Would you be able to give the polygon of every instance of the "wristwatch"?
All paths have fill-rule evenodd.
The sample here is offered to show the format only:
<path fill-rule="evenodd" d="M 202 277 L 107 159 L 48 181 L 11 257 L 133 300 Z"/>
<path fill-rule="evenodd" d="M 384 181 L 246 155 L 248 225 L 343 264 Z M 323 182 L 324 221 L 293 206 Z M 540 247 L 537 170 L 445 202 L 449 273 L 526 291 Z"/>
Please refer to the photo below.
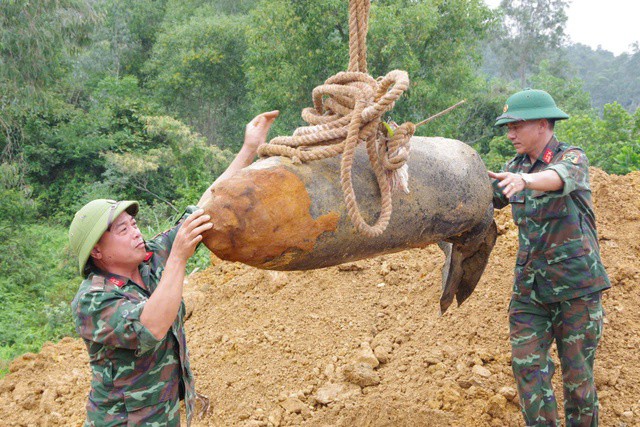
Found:
<path fill-rule="evenodd" d="M 523 180 L 524 184 L 524 188 L 529 188 L 533 180 L 530 174 L 525 173 L 521 173 L 520 175 Z"/>

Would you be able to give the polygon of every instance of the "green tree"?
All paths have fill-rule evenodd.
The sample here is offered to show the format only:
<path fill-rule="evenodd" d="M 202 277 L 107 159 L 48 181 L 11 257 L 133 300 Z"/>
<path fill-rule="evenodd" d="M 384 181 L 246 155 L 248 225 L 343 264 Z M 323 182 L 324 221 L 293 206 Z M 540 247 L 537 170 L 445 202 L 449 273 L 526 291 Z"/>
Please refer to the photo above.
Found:
<path fill-rule="evenodd" d="M 578 115 L 573 117 L 565 123 L 558 130 L 559 137 L 571 144 L 582 147 L 588 155 L 591 165 L 599 167 L 609 173 L 620 174 L 626 174 L 632 171 L 640 170 L 640 136 L 638 132 L 640 114 L 638 109 L 632 117 L 619 103 L 605 104 L 602 119 L 594 115 Z"/>
<path fill-rule="evenodd" d="M 128 152 L 120 152 L 112 151 L 104 153 L 107 169 L 104 175 L 112 190 L 131 191 L 131 186 L 139 194 L 144 194 L 154 204 L 164 204 L 177 213 L 187 205 L 196 203 L 202 194 L 231 161 L 232 153 L 208 144 L 204 138 L 192 132 L 187 126 L 175 119 L 168 117 L 150 116 L 141 118 L 148 138 L 154 141 L 154 147 L 144 151 Z"/>
<path fill-rule="evenodd" d="M 77 200 L 90 189 L 93 183 L 99 181 L 104 169 L 104 159 L 100 157 L 100 153 L 112 150 L 130 151 L 146 149 L 149 141 L 145 139 L 144 130 L 137 117 L 149 115 L 151 111 L 140 94 L 136 78 L 130 77 L 123 79 L 107 78 L 97 84 L 97 89 L 88 97 L 94 101 L 88 104 L 86 111 L 63 101 L 57 97 L 49 97 L 46 102 L 37 103 L 15 116 L 20 126 L 21 143 L 20 152 L 25 164 L 25 180 L 33 190 L 33 197 L 38 203 L 38 214 L 51 219 L 56 217 L 67 218 L 75 211 Z"/>
<path fill-rule="evenodd" d="M 590 93 L 595 106 L 601 113 L 605 104 L 617 102 L 623 106 L 628 112 L 633 113 L 640 105 L 640 81 L 637 70 L 640 69 L 640 49 L 636 46 L 631 53 L 624 53 L 616 56 L 611 52 L 601 49 L 594 50 L 585 45 L 578 44 L 567 47 L 567 58 L 578 75 L 584 82 L 584 89 Z"/>
<path fill-rule="evenodd" d="M 493 15 L 483 2 L 472 0 L 436 1 L 382 1 L 372 3 L 367 41 L 369 73 L 374 76 L 384 75 L 396 68 L 407 70 L 411 81 L 411 88 L 397 103 L 391 114 L 396 121 L 418 121 L 440 111 L 473 93 L 480 83 L 474 74 L 481 58 L 476 49 L 485 35 Z M 290 134 L 295 127 L 301 125 L 300 111 L 311 104 L 311 91 L 337 72 L 347 70 L 349 58 L 348 2 L 341 0 L 329 0 L 318 2 L 301 2 L 290 0 L 261 1 L 252 12 L 252 24 L 248 32 L 248 51 L 246 55 L 245 66 L 249 90 L 252 100 L 260 109 L 277 108 L 283 112 L 274 129 L 278 134 Z M 457 125 L 467 118 L 464 112 L 457 112 L 419 129 L 420 133 L 436 133 L 454 136 L 459 133 Z"/>
<path fill-rule="evenodd" d="M 48 91 L 48 87 L 64 77 L 70 65 L 72 56 L 86 40 L 91 27 L 98 18 L 89 0 L 65 0 L 53 2 L 32 2 L 25 0 L 0 2 L 0 131 L 0 163 L 23 160 L 21 149 L 24 135 L 24 117 L 30 114 L 28 110 L 35 111 L 53 97 Z M 24 165 L 18 169 L 25 171 Z"/>
<path fill-rule="evenodd" d="M 313 88 L 335 73 L 346 70 L 348 62 L 348 43 L 347 2 L 338 0 L 311 2 L 300 2 L 285 0 L 261 1 L 252 14 L 252 21 L 247 33 L 248 45 L 245 62 L 245 71 L 252 102 L 261 110 L 276 108 L 282 112 L 274 127 L 275 133 L 290 133 L 292 128 L 301 124 L 300 111 L 309 105 Z"/>
<path fill-rule="evenodd" d="M 212 6 L 203 6 L 183 21 L 173 22 L 168 11 L 164 26 L 144 71 L 150 74 L 148 87 L 170 114 L 176 115 L 193 127 L 213 144 L 237 149 L 241 146 L 243 127 L 238 123 L 245 123 L 253 112 L 248 112 L 243 64 L 244 53 L 247 49 L 245 34 L 248 23 L 247 17 L 236 15 L 225 15 L 215 11 Z"/>
<path fill-rule="evenodd" d="M 24 351 L 36 351 L 44 341 L 56 339 L 73 331 L 68 305 L 78 285 L 74 264 L 67 253 L 67 228 L 73 213 L 88 200 L 100 197 L 139 199 L 145 205 L 158 206 L 152 212 L 167 213 L 163 206 L 193 203 L 230 161 L 231 153 L 209 145 L 180 122 L 170 117 L 162 117 L 160 105 L 153 102 L 140 81 L 146 77 L 141 68 L 151 53 L 157 31 L 164 14 L 165 0 L 123 0 L 32 2 L 19 1 L 0 2 L 0 271 L 0 303 L 3 307 L 0 317 L 0 375 L 6 371 L 8 360 Z M 144 219 L 140 224 L 152 235 L 169 225 L 160 217 Z M 138 173 L 130 161 L 140 159 L 154 163 L 157 169 Z M 231 58 L 242 65 L 240 51 Z"/>
<path fill-rule="evenodd" d="M 109 76 L 122 77 L 126 75 L 134 75 L 142 82 L 146 77 L 141 70 L 145 62 L 149 59 L 156 39 L 157 31 L 164 17 L 167 0 L 99 0 L 94 7 L 103 18 L 98 25 L 94 26 L 90 36 L 90 42 L 85 48 L 81 49 L 74 63 L 73 74 L 73 80 L 69 84 L 77 91 L 82 91 L 87 86 L 92 89 L 96 83 Z"/>
<path fill-rule="evenodd" d="M 207 14 L 211 16 L 218 14 L 231 15 L 245 15 L 251 11 L 259 0 L 168 0 L 167 7 L 168 13 L 166 19 L 167 22 L 185 22 L 195 15 L 199 14 L 204 16 L 203 11 Z"/>
<path fill-rule="evenodd" d="M 502 29 L 493 46 L 502 64 L 502 73 L 505 77 L 519 80 L 521 89 L 527 86 L 529 76 L 536 72 L 539 61 L 560 52 L 560 48 L 566 40 L 564 29 L 567 19 L 566 10 L 569 1 L 563 0 L 501 0 L 500 9 L 503 19 Z"/>
<path fill-rule="evenodd" d="M 68 68 L 70 58 L 79 46 L 87 40 L 87 35 L 91 27 L 97 20 L 97 16 L 92 6 L 92 2 L 87 0 L 62 0 L 54 2 L 44 1 L 13 0 L 0 2 L 0 82 L 3 86 L 2 96 L 7 97 L 6 90 L 14 94 L 21 88 L 38 89 L 60 78 Z"/>
<path fill-rule="evenodd" d="M 543 89 L 552 95 L 557 105 L 561 106 L 562 110 L 566 112 L 570 115 L 581 114 L 595 115 L 595 112 L 592 107 L 590 94 L 584 90 L 584 81 L 576 77 L 570 78 L 563 76 L 558 76 L 553 68 L 549 60 L 543 60 L 540 64 L 538 72 L 530 78 L 532 87 Z"/>

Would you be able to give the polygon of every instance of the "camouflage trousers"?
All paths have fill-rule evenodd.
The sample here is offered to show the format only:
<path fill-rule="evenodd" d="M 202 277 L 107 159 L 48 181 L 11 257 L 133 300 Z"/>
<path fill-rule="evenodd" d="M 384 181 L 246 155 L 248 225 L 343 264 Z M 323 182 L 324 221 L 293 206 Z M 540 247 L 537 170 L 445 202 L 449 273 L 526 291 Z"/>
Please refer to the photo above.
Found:
<path fill-rule="evenodd" d="M 530 302 L 524 302 L 512 299 L 509 310 L 510 328 L 510 339 L 512 347 L 512 366 L 517 385 L 521 409 L 527 426 L 561 426 L 558 418 L 557 405 L 551 381 L 555 368 L 550 352 L 551 345 L 555 339 L 562 370 L 566 427 L 598 425 L 598 401 L 593 373 L 596 348 L 601 337 L 603 324 L 602 291 L 567 301 L 546 304 L 536 301 L 533 295 Z"/>
<path fill-rule="evenodd" d="M 169 400 L 154 404 L 131 409 L 127 409 L 124 402 L 119 402 L 109 408 L 94 408 L 91 401 L 87 406 L 87 418 L 83 427 L 135 427 L 139 426 L 158 427 L 180 427 L 180 401 L 177 399 L 169 399 Z"/>

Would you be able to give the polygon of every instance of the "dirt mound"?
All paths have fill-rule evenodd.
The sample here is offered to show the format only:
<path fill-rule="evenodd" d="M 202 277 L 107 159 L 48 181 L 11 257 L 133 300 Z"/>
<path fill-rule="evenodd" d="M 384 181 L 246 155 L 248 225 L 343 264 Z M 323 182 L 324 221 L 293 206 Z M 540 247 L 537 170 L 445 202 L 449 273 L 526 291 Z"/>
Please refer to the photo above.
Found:
<path fill-rule="evenodd" d="M 409 251 L 327 269 L 305 272 L 270 272 L 218 261 L 210 269 L 192 276 L 185 298 L 190 310 L 187 331 L 198 391 L 211 397 L 211 410 L 207 416 L 196 421 L 196 426 L 522 426 L 510 364 L 507 315 L 518 234 L 507 208 L 496 215 L 501 234 L 486 271 L 474 294 L 460 307 L 451 307 L 444 316 L 439 316 L 438 305 L 443 257 L 437 247 Z M 601 403 L 601 426 L 640 426 L 640 336 L 636 333 L 640 320 L 640 198 L 640 173 L 614 177 L 592 168 L 592 179 L 603 259 L 614 285 L 605 295 L 606 325 L 596 364 L 596 377 Z M 45 346 L 39 354 L 26 354 L 12 362 L 9 375 L 0 381 L 0 419 L 9 425 L 29 426 L 81 425 L 89 382 L 89 371 L 83 343 L 70 338 Z M 556 391 L 560 397 L 559 371 L 556 375 Z"/>

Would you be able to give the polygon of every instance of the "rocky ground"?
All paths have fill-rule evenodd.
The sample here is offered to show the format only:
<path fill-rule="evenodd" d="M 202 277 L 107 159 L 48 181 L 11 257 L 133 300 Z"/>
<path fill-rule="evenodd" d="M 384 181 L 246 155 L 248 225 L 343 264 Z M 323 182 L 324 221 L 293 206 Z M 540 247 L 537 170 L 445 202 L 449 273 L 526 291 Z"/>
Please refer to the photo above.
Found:
<path fill-rule="evenodd" d="M 445 315 L 439 316 L 440 271 L 444 258 L 436 246 L 309 272 L 270 272 L 215 260 L 208 270 L 190 276 L 185 298 L 190 314 L 186 326 L 198 391 L 210 397 L 211 409 L 195 426 L 522 426 L 510 364 L 507 314 L 518 235 L 508 210 L 495 213 L 500 235 L 486 271 L 474 294 L 460 307 L 452 306 Z M 603 260 L 614 285 L 605 295 L 606 324 L 596 361 L 596 378 L 601 404 L 601 425 L 613 427 L 640 426 L 640 287 L 640 172 L 621 177 L 591 169 Z M 83 343 L 79 339 L 67 338 L 58 343 L 45 345 L 40 353 L 22 355 L 11 364 L 10 374 L 0 381 L 0 424 L 14 426 L 81 426 L 89 383 L 89 369 Z M 559 371 L 555 379 L 556 394 L 561 395 Z"/>

